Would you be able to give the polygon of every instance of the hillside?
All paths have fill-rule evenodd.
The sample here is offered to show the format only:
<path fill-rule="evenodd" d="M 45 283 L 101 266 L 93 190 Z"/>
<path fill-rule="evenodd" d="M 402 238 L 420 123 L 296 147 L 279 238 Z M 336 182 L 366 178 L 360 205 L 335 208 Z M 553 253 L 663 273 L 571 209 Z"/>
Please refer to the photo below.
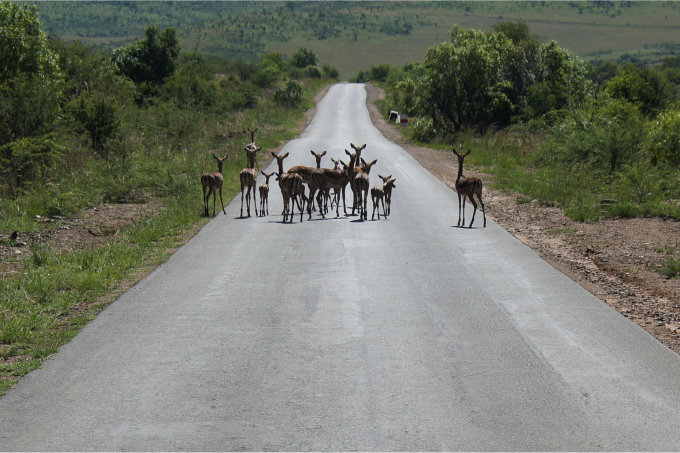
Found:
<path fill-rule="evenodd" d="M 98 47 L 113 48 L 140 39 L 149 24 L 176 27 L 183 49 L 235 59 L 253 60 L 269 51 L 290 55 L 300 47 L 308 47 L 317 54 L 321 63 L 329 63 L 339 69 L 341 79 L 352 77 L 359 71 L 379 63 L 395 65 L 422 60 L 426 48 L 445 39 L 452 24 L 487 30 L 500 21 L 524 20 L 542 41 L 556 40 L 561 46 L 586 59 L 640 59 L 654 63 L 667 56 L 680 54 L 680 4 L 671 2 L 332 2 L 35 2 L 43 19 L 46 30 L 67 40 L 78 39 Z"/>

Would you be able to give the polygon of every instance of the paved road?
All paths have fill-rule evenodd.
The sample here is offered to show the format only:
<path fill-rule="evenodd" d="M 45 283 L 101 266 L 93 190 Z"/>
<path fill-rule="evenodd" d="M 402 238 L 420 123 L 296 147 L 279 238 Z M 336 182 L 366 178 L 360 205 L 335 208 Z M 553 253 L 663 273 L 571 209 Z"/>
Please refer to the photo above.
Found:
<path fill-rule="evenodd" d="M 310 149 L 341 157 L 350 142 L 367 145 L 364 157 L 378 160 L 372 175 L 390 173 L 397 177 L 392 213 L 388 220 L 359 222 L 355 216 L 281 224 L 281 198 L 277 187 L 272 189 L 270 217 L 239 219 L 240 197 L 161 267 L 111 305 L 74 340 L 0 400 L 0 450 L 670 450 L 680 450 L 680 357 L 551 267 L 490 220 L 487 228 L 456 229 L 457 198 L 454 193 L 424 170 L 401 148 L 385 140 L 370 123 L 363 85 L 343 84 L 331 88 L 307 130 L 283 149 L 291 154 L 285 166 L 314 164 Z"/>

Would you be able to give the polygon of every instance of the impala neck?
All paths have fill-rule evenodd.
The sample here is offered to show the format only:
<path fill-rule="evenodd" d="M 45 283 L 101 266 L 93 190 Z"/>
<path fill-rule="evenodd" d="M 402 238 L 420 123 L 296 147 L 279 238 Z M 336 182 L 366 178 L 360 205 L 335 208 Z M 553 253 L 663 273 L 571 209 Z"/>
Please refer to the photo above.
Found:
<path fill-rule="evenodd" d="M 456 182 L 458 182 L 463 176 L 463 163 L 459 161 L 459 164 L 457 177 Z"/>

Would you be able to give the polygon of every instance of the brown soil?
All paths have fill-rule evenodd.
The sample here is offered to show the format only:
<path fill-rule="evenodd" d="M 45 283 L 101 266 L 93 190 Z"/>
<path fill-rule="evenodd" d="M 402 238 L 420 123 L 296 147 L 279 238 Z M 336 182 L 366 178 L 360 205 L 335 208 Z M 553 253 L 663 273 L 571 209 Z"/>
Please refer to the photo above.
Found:
<path fill-rule="evenodd" d="M 484 200 L 489 217 L 535 251 L 545 260 L 599 298 L 642 327 L 675 352 L 680 353 L 680 279 L 669 279 L 656 271 L 669 257 L 669 251 L 680 251 L 680 222 L 656 218 L 610 219 L 592 223 L 579 223 L 567 217 L 560 208 L 542 206 L 536 200 L 528 202 L 518 195 L 493 189 L 492 175 L 480 173 L 466 167 L 467 176 L 476 176 L 485 180 Z M 422 166 L 454 190 L 457 173 L 457 161 L 452 153 L 415 146 L 404 137 L 400 126 L 388 122 L 373 103 L 385 96 L 381 89 L 369 84 L 367 104 L 373 122 L 386 138 L 398 144 L 420 162 Z"/>
<path fill-rule="evenodd" d="M 0 278 L 8 277 L 24 270 L 24 265 L 23 261 L 33 248 L 46 248 L 68 252 L 78 248 L 84 250 L 98 247 L 117 238 L 120 229 L 138 220 L 153 214 L 161 209 L 158 203 L 152 201 L 144 204 L 124 204 L 104 205 L 82 211 L 79 216 L 71 219 L 42 217 L 36 219 L 43 225 L 41 231 L 32 233 L 13 232 L 9 235 L 0 235 Z"/>

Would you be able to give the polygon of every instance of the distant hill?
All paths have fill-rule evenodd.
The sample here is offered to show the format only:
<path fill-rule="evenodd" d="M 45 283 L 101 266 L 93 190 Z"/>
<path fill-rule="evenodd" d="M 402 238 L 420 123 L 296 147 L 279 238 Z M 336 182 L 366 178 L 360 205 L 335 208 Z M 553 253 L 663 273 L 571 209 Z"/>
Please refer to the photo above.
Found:
<path fill-rule="evenodd" d="M 288 1 L 284 2 L 70 2 L 46 1 L 34 2 L 43 18 L 45 30 L 66 40 L 78 39 L 98 47 L 113 48 L 141 39 L 148 24 L 176 27 L 184 50 L 202 52 L 232 59 L 253 60 L 268 52 L 278 52 L 290 55 L 302 46 L 314 50 L 322 64 L 328 63 L 339 69 L 341 78 L 346 79 L 375 64 L 386 63 L 397 65 L 413 61 L 421 61 L 427 48 L 446 39 L 452 24 L 487 30 L 500 21 L 524 20 L 542 41 L 556 40 L 559 44 L 585 59 L 640 60 L 655 63 L 667 56 L 680 54 L 680 3 L 668 2 L 352 2 L 339 1 L 307 2 Z"/>

